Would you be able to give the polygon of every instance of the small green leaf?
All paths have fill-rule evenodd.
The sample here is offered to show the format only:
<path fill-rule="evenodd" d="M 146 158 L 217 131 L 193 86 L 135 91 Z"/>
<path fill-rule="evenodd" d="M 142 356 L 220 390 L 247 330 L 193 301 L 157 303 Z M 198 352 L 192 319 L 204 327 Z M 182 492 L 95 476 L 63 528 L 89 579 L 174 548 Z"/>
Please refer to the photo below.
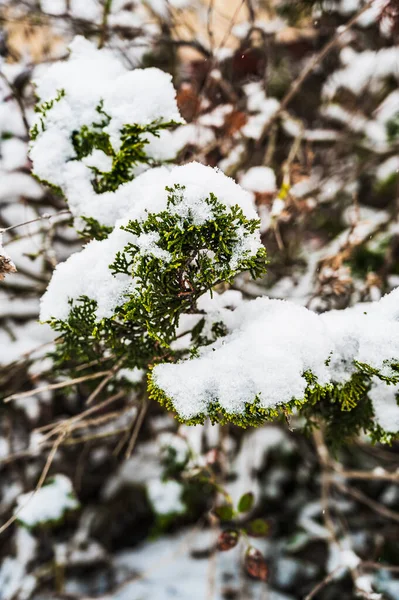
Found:
<path fill-rule="evenodd" d="M 258 518 L 249 522 L 246 527 L 246 531 L 249 536 L 254 537 L 263 537 L 269 535 L 270 526 L 267 520 L 262 518 Z"/>
<path fill-rule="evenodd" d="M 231 505 L 226 504 L 215 507 L 214 511 L 215 515 L 219 517 L 222 521 L 231 521 L 233 517 L 234 513 L 233 508 Z"/>
<path fill-rule="evenodd" d="M 240 499 L 238 503 L 238 511 L 242 513 L 247 512 L 251 510 L 254 504 L 254 495 L 252 492 L 248 492 L 243 495 Z"/>

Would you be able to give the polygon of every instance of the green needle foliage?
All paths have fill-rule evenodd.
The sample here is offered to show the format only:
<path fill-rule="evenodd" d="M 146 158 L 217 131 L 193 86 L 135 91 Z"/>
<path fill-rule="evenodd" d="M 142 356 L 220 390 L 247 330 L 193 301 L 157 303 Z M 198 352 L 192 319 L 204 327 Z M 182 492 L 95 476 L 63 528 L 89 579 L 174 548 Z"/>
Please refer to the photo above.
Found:
<path fill-rule="evenodd" d="M 237 275 L 247 271 L 255 280 L 265 274 L 267 262 L 266 251 L 259 241 L 259 219 L 246 216 L 254 211 L 245 193 L 222 175 L 200 165 L 184 172 L 188 185 L 177 182 L 163 188 L 154 181 L 155 204 L 146 185 L 137 185 L 129 208 L 129 184 L 139 172 L 160 165 L 148 152 L 149 143 L 176 124 L 172 119 L 157 118 L 145 124 L 124 123 L 117 132 L 118 144 L 110 133 L 112 118 L 105 112 L 103 99 L 94 99 L 89 112 L 93 120 L 66 134 L 66 147 L 74 154 L 65 161 L 83 161 L 83 183 L 91 185 L 95 199 L 117 200 L 120 189 L 126 193 L 121 204 L 127 212 L 124 220 L 105 225 L 89 214 L 79 214 L 84 225 L 80 233 L 94 242 L 82 251 L 95 272 L 92 250 L 98 251 L 94 259 L 103 262 L 99 286 L 105 286 L 94 299 L 97 285 L 90 272 L 77 274 L 77 278 L 90 279 L 89 293 L 69 294 L 68 281 L 63 281 L 63 265 L 55 272 L 54 281 L 63 287 L 68 309 L 66 318 L 46 318 L 59 336 L 52 355 L 56 370 L 64 375 L 89 375 L 86 385 L 88 392 L 99 384 L 96 375 L 104 371 L 109 373 L 103 393 L 132 386 L 177 414 L 178 419 L 189 424 L 230 422 L 241 427 L 258 426 L 270 419 L 288 420 L 294 411 L 302 416 L 306 427 L 311 428 L 323 420 L 332 444 L 366 430 L 375 441 L 392 441 L 396 431 L 384 431 L 374 419 L 372 392 L 377 381 L 393 387 L 399 384 L 398 357 L 387 357 L 385 370 L 338 355 L 321 361 L 329 370 L 331 360 L 342 367 L 343 378 L 327 377 L 328 384 L 321 385 L 312 370 L 297 371 L 304 384 L 302 392 L 281 402 L 271 393 L 267 402 L 268 388 L 259 391 L 259 373 L 247 375 L 245 366 L 252 358 L 237 350 L 244 372 L 231 389 L 241 392 L 241 398 L 229 404 L 218 389 L 217 350 L 224 347 L 223 362 L 230 351 L 229 342 L 237 352 L 235 325 L 228 308 L 204 310 L 201 299 L 234 282 Z M 160 368 L 179 369 L 181 364 L 198 365 L 207 352 L 213 357 L 210 363 L 215 370 L 210 379 L 193 374 L 202 395 L 188 418 L 176 409 L 176 398 L 156 378 Z M 279 346 L 279 332 L 275 330 L 272 349 L 288 358 L 277 367 L 289 378 L 286 389 L 302 389 L 291 385 L 293 364 L 309 364 L 301 361 L 305 346 L 296 349 L 296 323 L 292 320 L 294 361 L 290 361 L 291 347 L 283 342 L 291 331 L 282 331 L 283 344 Z M 36 108 L 39 118 L 31 133 L 33 142 L 45 134 L 50 114 L 58 103 L 69 101 L 65 91 L 60 89 L 55 98 L 45 100 Z M 116 283 L 111 309 L 101 312 L 102 293 L 107 295 Z M 240 386 L 247 382 L 250 395 L 243 397 Z M 300 7 L 310 9 L 315 2 L 303 2 Z M 228 190 L 237 195 L 236 203 L 231 200 Z M 277 378 L 276 391 L 285 390 Z M 395 135 L 395 123 L 390 125 L 390 136 Z M 169 177 L 169 171 L 163 169 L 160 177 Z M 190 385 L 187 381 L 187 401 L 190 401 Z M 90 166 L 91 155 L 99 159 Z M 264 337 L 269 335 L 266 322 Z M 68 190 L 66 179 L 61 183 Z"/>
<path fill-rule="evenodd" d="M 198 298 L 221 282 L 232 282 L 237 273 L 247 270 L 256 278 L 266 271 L 266 252 L 263 247 L 253 256 L 249 250 L 235 263 L 234 259 L 237 248 L 240 244 L 239 230 L 244 227 L 244 237 L 253 235 L 259 224 L 257 220 L 247 220 L 238 205 L 228 209 L 212 194 L 203 201 L 210 209 L 212 217 L 200 225 L 196 225 L 194 215 L 189 211 L 187 215 L 178 211 L 184 200 L 183 187 L 176 185 L 168 190 L 167 210 L 157 214 L 149 214 L 146 222 L 132 221 L 124 228 L 137 239 L 125 247 L 124 251 L 117 254 L 115 261 L 110 267 L 114 274 L 121 273 L 132 276 L 135 282 L 134 292 L 120 310 L 125 320 L 143 324 L 149 335 L 162 344 L 169 345 L 174 338 L 180 315 L 184 313 L 195 313 Z M 140 246 L 140 237 L 149 235 L 156 240 L 156 253 L 143 253 Z"/>

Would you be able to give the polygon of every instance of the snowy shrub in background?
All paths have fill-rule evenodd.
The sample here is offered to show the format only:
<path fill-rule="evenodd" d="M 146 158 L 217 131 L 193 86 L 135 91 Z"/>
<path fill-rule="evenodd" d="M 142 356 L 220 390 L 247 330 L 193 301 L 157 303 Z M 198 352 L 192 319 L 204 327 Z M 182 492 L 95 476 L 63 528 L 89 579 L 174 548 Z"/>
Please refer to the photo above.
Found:
<path fill-rule="evenodd" d="M 109 50 L 98 50 L 81 38 L 74 39 L 69 60 L 52 65 L 36 83 L 40 102 L 32 132 L 31 155 L 36 175 L 64 193 L 73 215 L 86 222 L 85 235 L 96 238 L 57 267 L 41 303 L 41 318 L 61 334 L 54 356 L 57 368 L 74 376 L 82 363 L 93 363 L 92 372 L 114 369 L 106 389 L 140 384 L 136 373 L 148 374 L 148 393 L 188 424 L 231 421 L 241 426 L 256 425 L 298 409 L 309 425 L 322 417 L 332 435 L 342 438 L 365 429 L 374 439 L 389 441 L 399 431 L 399 408 L 396 402 L 399 379 L 399 331 L 398 290 L 378 302 L 320 315 L 286 301 L 263 299 L 244 302 L 239 293 L 225 290 L 238 274 L 248 270 L 254 279 L 266 272 L 266 252 L 260 240 L 259 223 L 251 195 L 220 171 L 195 163 L 175 167 L 158 165 L 171 160 L 176 150 L 167 139 L 168 129 L 181 121 L 170 76 L 155 69 L 125 71 Z"/>
<path fill-rule="evenodd" d="M 79 508 L 79 503 L 75 497 L 71 481 L 65 475 L 57 474 L 49 480 L 38 491 L 19 495 L 14 513 L 19 523 L 28 528 L 34 528 L 40 525 L 48 525 L 60 523 L 68 512 L 75 511 Z"/>
<path fill-rule="evenodd" d="M 182 121 L 177 109 L 171 76 L 155 68 L 127 71 L 117 57 L 109 50 L 98 51 L 93 45 L 82 37 L 76 37 L 70 47 L 71 53 L 68 61 L 54 64 L 36 79 L 36 92 L 41 102 L 36 107 L 37 116 L 31 132 L 33 142 L 30 153 L 36 176 L 65 195 L 72 213 L 87 222 L 90 232 L 99 234 L 115 223 L 116 219 L 124 215 L 128 205 L 127 192 L 121 186 L 149 167 L 174 159 L 175 152 L 167 134 L 170 126 Z"/>

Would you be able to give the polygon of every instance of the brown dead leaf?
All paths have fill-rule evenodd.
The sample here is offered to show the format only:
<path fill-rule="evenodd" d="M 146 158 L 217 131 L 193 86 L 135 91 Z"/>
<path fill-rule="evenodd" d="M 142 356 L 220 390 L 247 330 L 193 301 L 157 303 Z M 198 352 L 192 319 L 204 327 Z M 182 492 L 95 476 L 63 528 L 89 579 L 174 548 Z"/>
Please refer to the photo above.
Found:
<path fill-rule="evenodd" d="M 241 111 L 233 111 L 226 115 L 224 127 L 225 135 L 231 136 L 242 128 L 246 123 L 248 119 L 247 115 Z"/>
<path fill-rule="evenodd" d="M 16 272 L 17 270 L 14 264 L 11 260 L 11 259 L 3 255 L 0 255 L 0 281 L 4 280 L 6 275 Z"/>
<path fill-rule="evenodd" d="M 246 553 L 245 558 L 245 568 L 248 574 L 253 577 L 262 581 L 266 581 L 268 577 L 268 567 L 264 558 L 260 551 L 253 547 L 249 547 Z"/>

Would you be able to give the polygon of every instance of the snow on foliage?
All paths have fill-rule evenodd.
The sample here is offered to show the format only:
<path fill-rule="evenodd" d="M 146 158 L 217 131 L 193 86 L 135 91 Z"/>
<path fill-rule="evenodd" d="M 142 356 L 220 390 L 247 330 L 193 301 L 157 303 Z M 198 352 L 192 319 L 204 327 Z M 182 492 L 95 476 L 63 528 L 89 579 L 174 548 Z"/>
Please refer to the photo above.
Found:
<path fill-rule="evenodd" d="M 175 151 L 164 140 L 164 129 L 174 123 L 182 123 L 176 103 L 175 94 L 170 75 L 156 68 L 127 70 L 113 52 L 107 49 L 98 50 L 89 42 L 78 35 L 70 45 L 70 56 L 67 61 L 55 63 L 44 70 L 35 80 L 36 91 L 41 103 L 37 108 L 37 115 L 33 126 L 30 153 L 35 174 L 42 180 L 58 188 L 66 195 L 73 215 L 93 218 L 106 225 L 112 225 L 120 215 L 120 210 L 128 192 L 118 187 L 131 179 L 150 164 L 152 160 L 145 150 L 150 149 L 152 158 L 168 160 L 174 157 Z"/>
<path fill-rule="evenodd" d="M 123 186 L 124 201 L 119 204 L 125 208 L 124 218 L 118 221 L 112 233 L 104 241 L 93 240 L 79 253 L 75 253 L 65 262 L 57 266 L 41 305 L 41 320 L 47 320 L 51 318 L 66 319 L 70 310 L 69 301 L 84 296 L 94 299 L 97 304 L 96 312 L 97 318 L 110 317 L 126 295 L 135 292 L 135 281 L 130 274 L 124 273 L 113 274 L 109 266 L 115 259 L 117 252 L 122 252 L 128 244 L 137 244 L 138 254 L 142 257 L 151 256 L 157 258 L 162 263 L 170 263 L 174 257 L 173 253 L 164 248 L 157 232 L 142 233 L 138 235 L 133 235 L 125 229 L 131 220 L 145 223 L 149 216 L 168 211 L 170 215 L 175 215 L 181 222 L 199 227 L 215 219 L 214 207 L 207 201 L 213 193 L 220 204 L 227 210 L 239 205 L 246 219 L 256 220 L 257 216 L 249 194 L 240 188 L 236 183 L 221 172 L 197 163 L 192 163 L 184 166 L 176 167 L 170 171 L 164 167 L 149 171 Z M 233 269 L 248 256 L 253 257 L 261 248 L 259 233 L 250 233 L 237 224 L 237 237 L 233 243 L 229 267 Z M 170 205 L 170 189 L 177 185 L 181 186 L 179 201 L 175 205 Z"/>
<path fill-rule="evenodd" d="M 240 183 L 244 189 L 254 192 L 265 193 L 272 193 L 276 192 L 276 177 L 274 171 L 269 167 L 251 167 L 241 178 Z"/>
<path fill-rule="evenodd" d="M 349 90 L 354 94 L 360 96 L 368 86 L 373 91 L 379 91 L 383 84 L 384 80 L 396 76 L 399 57 L 399 49 L 396 47 L 385 48 L 378 51 L 367 50 L 358 54 L 351 48 L 347 47 L 340 53 L 341 61 L 345 66 L 341 69 L 336 71 L 330 76 L 325 85 L 323 90 L 324 94 L 327 98 L 333 98 L 340 88 L 345 88 Z"/>
<path fill-rule="evenodd" d="M 375 377 L 370 392 L 370 397 L 372 401 L 375 419 L 379 426 L 384 430 L 393 433 L 399 432 L 399 406 L 398 402 L 399 392 L 399 386 L 392 385 L 387 388 L 384 382 L 382 382 Z"/>
<path fill-rule="evenodd" d="M 52 523 L 60 521 L 68 511 L 78 510 L 79 504 L 74 494 L 71 481 L 65 475 L 57 474 L 47 483 L 36 492 L 21 494 L 17 499 L 17 504 L 14 513 L 17 517 L 17 521 L 29 528 L 34 527 L 38 525 Z"/>
<path fill-rule="evenodd" d="M 180 420 L 191 423 L 232 421 L 242 426 L 255 425 L 296 407 L 310 419 L 318 412 L 333 421 L 337 405 L 343 416 L 356 409 L 356 416 L 347 427 L 353 432 L 362 427 L 379 439 L 394 434 L 380 414 L 382 392 L 376 393 L 375 383 L 398 384 L 399 328 L 396 291 L 376 303 L 320 315 L 289 302 L 262 298 L 245 303 L 236 291 L 211 297 L 213 288 L 248 270 L 254 279 L 265 273 L 266 253 L 261 241 L 252 192 L 273 194 L 277 189 L 274 170 L 265 166 L 252 167 L 240 179 L 247 192 L 219 170 L 195 162 L 181 166 L 158 166 L 168 155 L 159 134 L 181 120 L 170 76 L 153 69 L 126 71 L 110 50 L 98 50 L 81 38 L 74 39 L 69 60 L 49 67 L 37 81 L 37 90 L 42 102 L 33 131 L 31 154 L 37 175 L 64 191 L 73 213 L 85 219 L 89 228 L 86 235 L 96 238 L 56 268 L 41 302 L 41 318 L 63 335 L 57 347 L 57 364 L 78 356 L 83 362 L 110 356 L 122 362 L 124 373 L 149 372 L 149 395 L 177 413 Z M 241 131 L 251 126 L 251 119 L 261 119 L 256 135 L 280 106 L 275 98 L 267 98 L 259 85 L 249 84 L 245 89 L 253 95 L 250 110 L 254 113 Z M 379 81 L 392 72 L 392 49 L 357 56 Z M 352 80 L 351 69 L 357 63 L 352 52 L 340 56 L 347 66 L 325 85 L 325 94 L 332 97 L 339 86 L 353 84 L 359 93 L 364 83 Z M 207 116 L 212 127 L 232 111 L 228 104 Z M 287 203 L 279 197 L 271 204 L 270 217 L 279 218 Z M 128 386 L 130 377 L 121 376 L 115 380 Z M 394 414 L 393 398 L 387 397 L 390 408 Z"/>
<path fill-rule="evenodd" d="M 181 499 L 183 488 L 182 484 L 173 480 L 162 481 L 157 479 L 153 479 L 148 482 L 147 487 L 147 491 L 151 505 L 156 513 L 160 515 L 179 514 L 186 512 L 186 507 Z"/>
<path fill-rule="evenodd" d="M 30 532 L 23 528 L 17 528 L 15 539 L 16 553 L 15 559 L 7 556 L 2 563 L 0 569 L 0 582 L 1 596 L 2 600 L 13 600 L 18 592 L 20 592 L 19 598 L 26 600 L 32 596 L 36 583 L 36 577 L 29 573 L 28 566 L 35 554 L 38 546 L 38 542 Z"/>
<path fill-rule="evenodd" d="M 229 334 L 201 350 L 198 357 L 175 364 L 164 364 L 154 367 L 152 381 L 172 402 L 180 417 L 185 420 L 212 413 L 215 404 L 227 415 L 245 415 L 248 408 L 269 410 L 296 400 L 305 402 L 307 393 L 315 388 L 315 383 L 323 388 L 347 383 L 359 369 L 359 365 L 366 365 L 384 378 L 398 379 L 391 365 L 399 354 L 399 323 L 397 305 L 399 297 L 398 289 L 377 303 L 368 306 L 330 312 L 319 315 L 287 301 L 260 299 L 244 303 L 226 317 L 225 321 Z M 383 382 L 372 393 L 375 411 L 381 414 L 379 403 L 387 402 L 395 414 L 391 389 Z M 388 421 L 379 419 L 381 426 L 388 431 Z M 397 419 L 389 422 L 396 432 L 398 424 Z"/>

